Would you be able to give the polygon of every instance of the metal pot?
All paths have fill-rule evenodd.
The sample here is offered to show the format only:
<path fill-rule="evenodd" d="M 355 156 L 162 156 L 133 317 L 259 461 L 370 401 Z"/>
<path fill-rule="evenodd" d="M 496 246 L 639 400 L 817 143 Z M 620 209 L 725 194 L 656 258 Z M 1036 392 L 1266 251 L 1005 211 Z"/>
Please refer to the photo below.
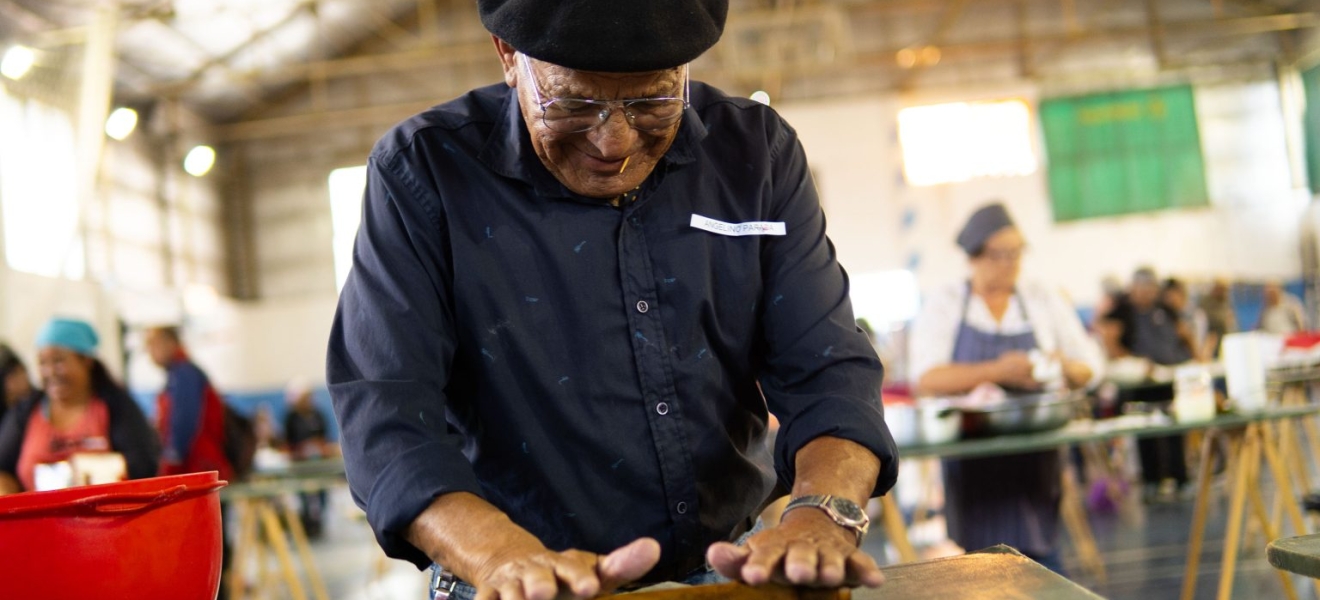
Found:
<path fill-rule="evenodd" d="M 964 437 L 978 437 L 1046 431 L 1062 427 L 1072 420 L 1085 400 L 1085 395 L 1075 392 L 1049 392 L 1034 394 L 1007 395 L 1000 403 L 959 409 L 963 413 L 962 430 Z"/>
<path fill-rule="evenodd" d="M 885 421 L 897 445 L 903 447 L 937 444 L 951 442 L 957 438 L 962 425 L 963 414 L 957 409 L 951 408 L 946 402 L 935 400 L 924 400 L 914 403 L 903 403 L 885 404 L 884 409 Z"/>

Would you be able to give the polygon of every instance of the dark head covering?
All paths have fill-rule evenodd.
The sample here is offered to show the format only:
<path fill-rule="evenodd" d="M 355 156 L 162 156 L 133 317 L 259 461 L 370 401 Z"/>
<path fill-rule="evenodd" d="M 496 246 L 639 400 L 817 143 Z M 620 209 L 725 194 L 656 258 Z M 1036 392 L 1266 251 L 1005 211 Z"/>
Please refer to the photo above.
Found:
<path fill-rule="evenodd" d="M 25 367 L 15 351 L 6 344 L 0 342 L 0 379 L 2 379 L 16 368 Z"/>
<path fill-rule="evenodd" d="M 972 214 L 958 236 L 956 242 L 968 255 L 976 255 L 980 253 L 988 239 L 1001 230 L 1015 225 L 1004 206 L 998 202 L 982 207 Z"/>
<path fill-rule="evenodd" d="M 481 22 L 492 33 L 526 55 L 547 62 L 577 70 L 612 72 L 640 72 L 674 68 L 692 61 L 716 43 L 721 36 L 728 9 L 728 0 L 477 0 Z"/>

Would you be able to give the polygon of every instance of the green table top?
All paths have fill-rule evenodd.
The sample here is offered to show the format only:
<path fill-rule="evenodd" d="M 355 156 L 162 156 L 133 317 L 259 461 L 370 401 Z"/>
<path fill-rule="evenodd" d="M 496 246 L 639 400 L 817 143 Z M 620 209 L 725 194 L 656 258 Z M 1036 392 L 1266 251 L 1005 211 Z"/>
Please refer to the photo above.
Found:
<path fill-rule="evenodd" d="M 1091 441 L 1099 441 L 1127 436 L 1146 437 L 1176 434 L 1199 429 L 1230 429 L 1256 422 L 1300 417 L 1320 413 L 1320 405 L 1308 405 L 1297 407 L 1270 407 L 1260 412 L 1239 414 L 1233 413 L 1219 415 L 1213 420 L 1196 423 L 1181 424 L 1173 422 L 1153 423 L 1148 419 L 1132 419 L 1124 418 L 1075 421 L 1063 428 L 1052 431 L 966 440 L 933 445 L 900 447 L 900 457 L 913 458 L 926 456 L 941 457 L 970 457 L 1007 455 L 1048 449 Z"/>
<path fill-rule="evenodd" d="M 1269 563 L 1277 568 L 1312 578 L 1320 578 L 1320 534 L 1312 534 L 1275 540 L 1268 545 L 1267 554 Z"/>
<path fill-rule="evenodd" d="M 852 593 L 853 600 L 918 599 L 998 600 L 1017 598 L 1039 600 L 1096 600 L 1100 597 L 1024 556 L 1010 547 L 1001 545 L 961 556 L 882 567 L 887 582 L 877 589 L 857 588 Z"/>
<path fill-rule="evenodd" d="M 331 476 L 344 476 L 345 468 L 342 457 L 332 457 L 292 462 L 276 467 L 258 468 L 252 474 L 252 479 L 277 479 L 300 478 Z"/>

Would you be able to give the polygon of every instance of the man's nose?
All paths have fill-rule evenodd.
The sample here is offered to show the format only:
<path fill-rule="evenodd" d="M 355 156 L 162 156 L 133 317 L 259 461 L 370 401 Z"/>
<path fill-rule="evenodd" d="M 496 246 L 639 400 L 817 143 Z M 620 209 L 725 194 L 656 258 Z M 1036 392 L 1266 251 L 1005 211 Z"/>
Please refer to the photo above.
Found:
<path fill-rule="evenodd" d="M 615 106 L 611 112 L 607 120 L 598 127 L 588 132 L 588 139 L 597 149 L 602 157 L 608 160 L 616 160 L 628 155 L 634 146 L 638 135 L 636 130 L 632 128 L 623 108 Z"/>

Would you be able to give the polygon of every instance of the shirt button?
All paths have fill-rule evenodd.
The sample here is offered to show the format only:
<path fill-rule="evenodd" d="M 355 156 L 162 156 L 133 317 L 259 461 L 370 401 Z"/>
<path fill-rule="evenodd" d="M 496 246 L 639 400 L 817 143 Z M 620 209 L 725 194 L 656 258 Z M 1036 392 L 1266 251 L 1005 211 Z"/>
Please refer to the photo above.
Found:
<path fill-rule="evenodd" d="M 656 405 L 656 411 L 659 415 L 663 416 L 668 414 L 669 410 L 668 404 L 664 402 L 661 402 Z"/>
<path fill-rule="evenodd" d="M 645 300 L 641 300 L 636 303 L 636 308 L 639 313 L 647 313 L 649 310 L 649 304 Z"/>
<path fill-rule="evenodd" d="M 630 224 L 634 227 L 636 227 L 640 226 L 640 220 L 639 218 L 634 216 L 629 219 Z"/>
<path fill-rule="evenodd" d="M 676 506 L 676 512 L 681 515 L 686 514 L 688 507 L 685 502 L 679 502 Z"/>

